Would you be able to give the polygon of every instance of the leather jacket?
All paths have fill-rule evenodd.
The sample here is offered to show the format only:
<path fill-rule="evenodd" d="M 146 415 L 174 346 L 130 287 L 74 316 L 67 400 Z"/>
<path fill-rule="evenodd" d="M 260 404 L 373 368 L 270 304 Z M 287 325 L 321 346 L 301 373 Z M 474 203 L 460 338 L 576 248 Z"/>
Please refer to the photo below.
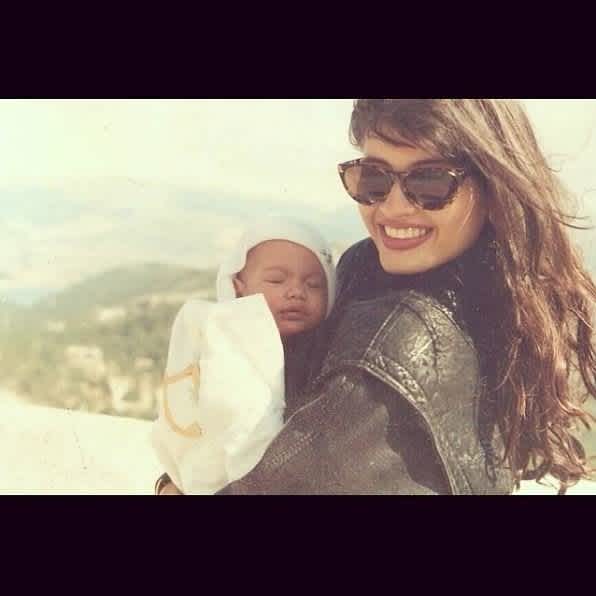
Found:
<path fill-rule="evenodd" d="M 489 283 L 494 266 L 494 242 L 488 226 L 476 246 L 454 261 L 429 273 L 410 276 L 389 275 L 382 271 L 375 246 L 370 239 L 358 243 L 345 253 L 338 266 L 338 293 L 335 311 L 303 350 L 301 368 L 310 372 L 306 389 L 288 395 L 285 425 L 254 470 L 218 494 L 510 494 L 514 486 L 512 474 L 498 463 L 504 448 L 497 425 L 494 393 L 489 390 L 496 328 L 495 294 Z"/>

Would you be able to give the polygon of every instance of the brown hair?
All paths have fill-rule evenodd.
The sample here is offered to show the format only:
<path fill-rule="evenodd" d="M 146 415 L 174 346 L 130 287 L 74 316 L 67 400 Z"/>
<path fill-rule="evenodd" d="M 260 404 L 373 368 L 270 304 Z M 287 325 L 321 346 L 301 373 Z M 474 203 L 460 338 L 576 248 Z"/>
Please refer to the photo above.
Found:
<path fill-rule="evenodd" d="M 359 148 L 371 132 L 390 143 L 394 134 L 420 148 L 471 167 L 483 184 L 497 243 L 497 269 L 495 282 L 499 297 L 500 347 L 498 377 L 492 389 L 499 395 L 499 421 L 506 443 L 505 457 L 517 479 L 540 478 L 550 474 L 561 482 L 561 491 L 592 474 L 584 449 L 573 433 L 580 423 L 589 429 L 594 418 L 582 408 L 589 395 L 596 398 L 596 355 L 592 341 L 596 286 L 568 238 L 567 227 L 582 229 L 568 209 L 573 198 L 550 168 L 538 144 L 529 120 L 521 103 L 513 100 L 451 99 L 362 99 L 355 102 L 350 131 L 352 143 Z M 575 389 L 583 385 L 584 390 L 576 393 Z"/>

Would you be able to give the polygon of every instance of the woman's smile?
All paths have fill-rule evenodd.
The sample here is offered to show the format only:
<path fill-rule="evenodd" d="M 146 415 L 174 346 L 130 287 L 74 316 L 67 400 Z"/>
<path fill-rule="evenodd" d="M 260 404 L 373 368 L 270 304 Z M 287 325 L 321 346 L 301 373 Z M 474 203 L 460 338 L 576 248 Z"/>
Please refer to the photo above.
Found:
<path fill-rule="evenodd" d="M 398 227 L 382 225 L 379 228 L 379 234 L 385 247 L 390 250 L 410 250 L 419 247 L 430 239 L 433 229 L 428 227 L 416 226 Z"/>

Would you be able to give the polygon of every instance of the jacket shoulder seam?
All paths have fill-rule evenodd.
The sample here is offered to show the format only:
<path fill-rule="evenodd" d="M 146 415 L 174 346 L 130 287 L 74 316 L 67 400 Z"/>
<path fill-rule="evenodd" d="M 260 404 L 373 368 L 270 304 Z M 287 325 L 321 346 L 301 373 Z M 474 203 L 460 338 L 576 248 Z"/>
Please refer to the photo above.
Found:
<path fill-rule="evenodd" d="M 452 455 L 450 446 L 447 446 L 448 452 L 446 455 L 440 447 L 436 439 L 433 427 L 425 413 L 419 407 L 420 403 L 426 402 L 426 394 L 411 373 L 401 365 L 390 358 L 386 358 L 399 370 L 403 373 L 405 383 L 393 376 L 388 376 L 382 367 L 370 362 L 359 360 L 347 360 L 342 363 L 342 368 L 354 368 L 366 372 L 392 390 L 400 397 L 413 407 L 416 413 L 423 421 L 427 432 L 431 439 L 434 448 L 440 459 L 444 471 L 449 484 L 450 491 L 455 494 L 455 481 L 450 467 L 446 464 L 449 455 Z M 416 388 L 414 392 L 419 398 L 413 396 L 412 388 Z M 340 372 L 337 368 L 334 373 Z"/>

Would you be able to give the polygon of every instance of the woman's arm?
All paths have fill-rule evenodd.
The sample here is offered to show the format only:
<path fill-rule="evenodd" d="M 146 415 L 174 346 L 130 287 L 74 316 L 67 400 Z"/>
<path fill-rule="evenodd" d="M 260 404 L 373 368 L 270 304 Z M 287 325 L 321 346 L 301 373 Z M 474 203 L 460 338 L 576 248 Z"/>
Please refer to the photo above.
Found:
<path fill-rule="evenodd" d="M 448 492 L 443 470 L 435 454 L 431 439 L 426 434 L 412 409 L 396 392 L 364 371 L 353 369 L 329 379 L 310 403 L 294 414 L 268 449 L 260 463 L 245 477 L 229 485 L 217 494 L 427 494 Z"/>
<path fill-rule="evenodd" d="M 289 420 L 267 451 L 261 461 L 249 474 L 220 491 L 219 495 L 262 494 L 436 494 L 449 492 L 442 467 L 438 460 L 431 440 L 411 407 L 392 389 L 363 371 L 354 369 L 331 378 L 309 404 L 296 412 Z M 159 494 L 180 494 L 173 484 L 164 484 Z"/>
<path fill-rule="evenodd" d="M 494 456 L 502 451 L 488 393 L 484 387 L 474 346 L 451 318 L 431 298 L 408 292 L 371 301 L 359 301 L 346 310 L 335 330 L 322 373 L 326 379 L 289 419 L 260 462 L 249 474 L 225 488 L 217 494 L 403 494 L 438 493 L 474 494 L 479 493 L 502 494 L 510 492 L 510 477 L 498 468 Z"/>

